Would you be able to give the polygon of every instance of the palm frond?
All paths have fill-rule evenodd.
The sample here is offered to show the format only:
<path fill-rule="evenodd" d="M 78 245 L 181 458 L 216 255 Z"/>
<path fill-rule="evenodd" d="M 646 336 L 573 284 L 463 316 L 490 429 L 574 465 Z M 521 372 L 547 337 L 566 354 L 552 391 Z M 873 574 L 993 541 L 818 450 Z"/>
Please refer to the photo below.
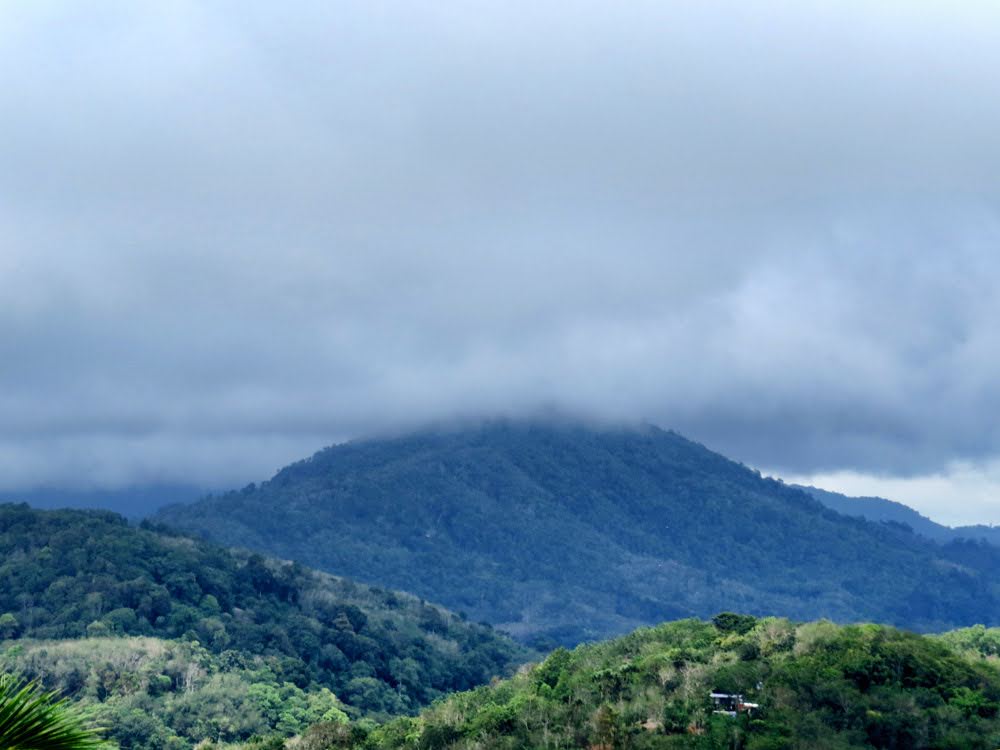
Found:
<path fill-rule="evenodd" d="M 0 675 L 0 747 L 4 750 L 96 750 L 105 746 L 93 730 L 85 726 L 83 719 L 64 699 L 59 698 L 57 694 L 43 691 L 37 683 L 26 682 L 10 675 Z"/>

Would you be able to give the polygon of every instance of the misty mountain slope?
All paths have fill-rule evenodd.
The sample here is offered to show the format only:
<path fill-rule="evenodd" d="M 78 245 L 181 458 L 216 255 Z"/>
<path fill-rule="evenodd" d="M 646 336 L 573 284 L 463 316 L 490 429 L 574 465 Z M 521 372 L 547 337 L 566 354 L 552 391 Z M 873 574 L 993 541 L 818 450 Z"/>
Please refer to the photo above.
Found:
<path fill-rule="evenodd" d="M 59 488 L 40 488 L 28 491 L 0 490 L 0 503 L 18 504 L 22 502 L 39 509 L 91 509 L 110 510 L 131 519 L 140 519 L 149 515 L 166 505 L 193 501 L 204 495 L 206 490 L 195 485 L 175 484 L 150 484 L 110 490 Z"/>
<path fill-rule="evenodd" d="M 35 511 L 24 505 L 0 505 L 0 645 L 4 639 L 61 639 L 133 635 L 193 641 L 226 660 L 264 660 L 275 679 L 309 689 L 329 688 L 347 703 L 368 713 L 393 714 L 412 711 L 449 691 L 475 685 L 505 672 L 529 655 L 504 635 L 404 593 L 372 588 L 292 563 L 231 551 L 205 541 L 128 525 L 123 518 L 107 511 Z"/>
<path fill-rule="evenodd" d="M 941 547 L 902 530 L 836 514 L 802 491 L 766 478 L 678 435 L 655 428 L 599 429 L 570 424 L 496 422 L 464 429 L 429 431 L 388 439 L 359 441 L 329 448 L 284 469 L 268 482 L 190 505 L 163 509 L 157 516 L 164 523 L 232 545 L 245 545 L 366 581 L 408 590 L 525 636 L 545 634 L 566 642 L 624 631 L 637 624 L 731 609 L 803 618 L 872 619 L 926 630 L 999 619 L 1000 603 L 994 580 L 1000 568 L 999 551 L 961 544 Z"/>
<path fill-rule="evenodd" d="M 907 525 L 915 532 L 935 541 L 944 542 L 959 539 L 980 539 L 1000 547 L 1000 528 L 983 525 L 977 525 L 950 527 L 935 522 L 902 503 L 878 497 L 853 497 L 813 487 L 799 487 L 830 508 L 842 514 L 860 517 L 877 522 L 893 522 Z"/>

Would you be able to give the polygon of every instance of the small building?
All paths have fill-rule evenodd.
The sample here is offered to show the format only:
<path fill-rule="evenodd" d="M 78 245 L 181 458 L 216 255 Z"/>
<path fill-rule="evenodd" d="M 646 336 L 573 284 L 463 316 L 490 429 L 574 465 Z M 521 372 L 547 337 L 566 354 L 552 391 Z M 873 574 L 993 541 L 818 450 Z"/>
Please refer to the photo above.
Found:
<path fill-rule="evenodd" d="M 736 694 L 717 692 L 711 692 L 710 695 L 714 708 L 713 713 L 719 714 L 723 714 L 734 717 L 741 713 L 751 715 L 760 708 L 760 704 L 746 701 L 744 694 Z"/>

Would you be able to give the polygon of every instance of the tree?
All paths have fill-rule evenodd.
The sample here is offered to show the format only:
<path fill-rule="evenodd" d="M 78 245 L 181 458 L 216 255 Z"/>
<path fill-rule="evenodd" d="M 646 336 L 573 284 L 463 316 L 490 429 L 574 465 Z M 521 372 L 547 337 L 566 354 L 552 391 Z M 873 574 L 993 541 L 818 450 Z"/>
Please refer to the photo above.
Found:
<path fill-rule="evenodd" d="M 0 616 L 0 639 L 7 639 L 14 638 L 17 634 L 20 628 L 20 624 L 16 618 L 12 613 L 7 612 Z"/>
<path fill-rule="evenodd" d="M 299 750 L 336 750 L 353 747 L 357 739 L 356 734 L 348 724 L 337 722 L 324 722 L 312 726 L 303 736 L 298 746 Z"/>
<path fill-rule="evenodd" d="M 755 626 L 757 621 L 755 617 L 749 615 L 745 615 L 729 612 L 722 612 L 712 619 L 713 624 L 721 631 L 727 633 L 734 633 L 742 635 L 748 632 Z"/>
<path fill-rule="evenodd" d="M 9 675 L 0 675 L 0 747 L 22 750 L 95 750 L 104 746 L 96 734 L 85 726 L 80 716 L 53 693 L 43 692 L 36 683 L 25 683 Z"/>

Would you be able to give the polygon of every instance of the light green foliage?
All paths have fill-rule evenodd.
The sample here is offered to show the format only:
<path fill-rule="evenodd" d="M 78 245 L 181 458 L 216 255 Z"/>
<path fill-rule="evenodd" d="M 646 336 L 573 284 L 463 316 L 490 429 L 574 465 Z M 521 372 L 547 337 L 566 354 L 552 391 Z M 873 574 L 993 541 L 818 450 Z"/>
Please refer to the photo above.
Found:
<path fill-rule="evenodd" d="M 228 654 L 219 657 L 197 644 L 139 637 L 46 641 L 24 641 L 0 653 L 0 670 L 17 672 L 37 679 L 48 688 L 72 696 L 99 724 L 108 728 L 108 735 L 125 750 L 187 750 L 203 739 L 226 743 L 273 735 L 289 737 L 321 722 L 347 723 L 345 707 L 328 688 L 304 690 L 277 677 L 274 658 L 259 657 L 250 659 Z"/>
<path fill-rule="evenodd" d="M 978 653 L 955 650 L 948 642 L 987 641 L 977 632 L 928 637 L 876 625 L 838 626 L 825 621 L 799 625 L 777 618 L 755 618 L 726 614 L 711 622 L 688 620 L 661 624 L 612 641 L 552 652 L 548 659 L 509 680 L 453 696 L 424 711 L 418 719 L 399 720 L 377 728 L 353 746 L 370 750 L 508 750 L 600 747 L 606 749 L 696 748 L 706 750 L 837 750 L 881 748 L 951 748 L 955 750 L 993 750 L 1000 745 L 1000 669 Z M 762 708 L 733 717 L 713 713 L 710 691 L 740 693 Z"/>
<path fill-rule="evenodd" d="M 941 640 L 957 650 L 974 652 L 986 657 L 991 657 L 995 659 L 1000 659 L 1000 628 L 987 628 L 982 625 L 977 625 L 972 627 L 954 630 L 939 636 Z"/>

